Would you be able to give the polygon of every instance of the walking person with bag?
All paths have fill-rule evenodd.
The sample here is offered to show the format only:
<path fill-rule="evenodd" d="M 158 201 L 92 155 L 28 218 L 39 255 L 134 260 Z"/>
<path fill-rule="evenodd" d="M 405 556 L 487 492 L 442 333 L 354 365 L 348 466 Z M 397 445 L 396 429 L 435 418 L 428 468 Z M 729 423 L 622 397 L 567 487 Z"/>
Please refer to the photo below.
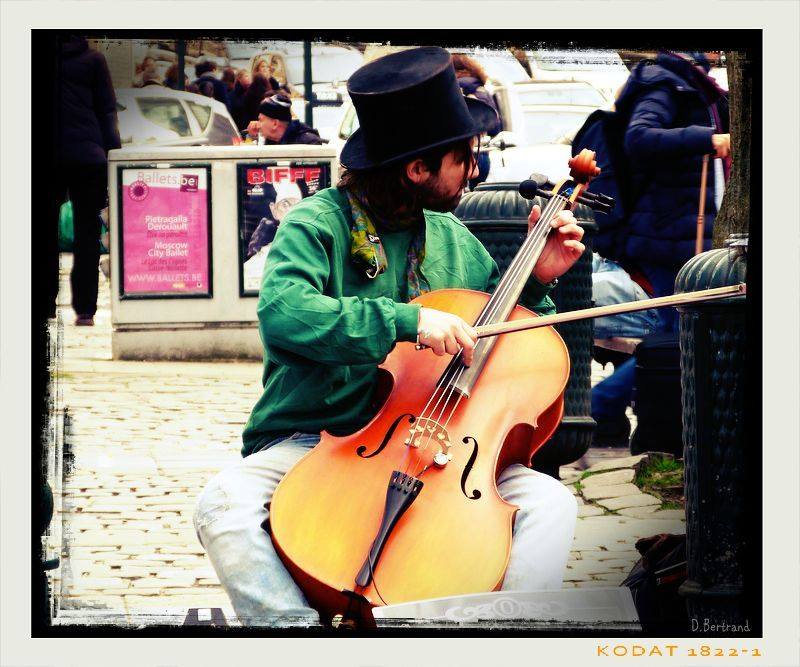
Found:
<path fill-rule="evenodd" d="M 598 190 L 616 197 L 618 203 L 611 215 L 599 214 L 593 269 L 593 299 L 596 306 L 673 294 L 675 278 L 681 266 L 695 253 L 703 155 L 721 159 L 723 168 L 710 173 L 706 191 L 703 248 L 710 249 L 713 225 L 730 163 L 727 96 L 708 75 L 709 63 L 704 54 L 661 52 L 655 60 L 638 63 L 619 95 L 613 112 L 594 112 L 573 142 L 573 155 L 585 147 L 600 148 L 601 175 L 594 184 Z M 635 378 L 635 359 L 628 359 L 592 390 L 592 415 L 597 423 L 595 445 L 626 445 L 631 426 L 624 412 L 631 401 Z M 614 318 L 603 318 L 595 322 L 595 338 L 627 337 L 640 338 L 651 333 L 676 331 L 677 315 L 671 308 Z"/>
<path fill-rule="evenodd" d="M 74 226 L 73 263 L 71 275 L 72 304 L 77 317 L 76 324 L 80 326 L 93 326 L 97 306 L 101 224 L 99 213 L 107 202 L 107 155 L 109 150 L 120 147 L 115 95 L 106 61 L 102 54 L 90 48 L 83 37 L 72 36 L 60 44 L 60 83 L 56 90 L 58 111 L 56 132 L 57 160 L 54 195 L 50 204 L 50 215 L 54 223 L 58 220 L 60 205 L 68 198 L 72 202 Z M 56 281 L 51 287 L 52 308 L 51 314 L 55 315 L 55 300 L 58 289 L 58 273 L 49 278 Z"/>

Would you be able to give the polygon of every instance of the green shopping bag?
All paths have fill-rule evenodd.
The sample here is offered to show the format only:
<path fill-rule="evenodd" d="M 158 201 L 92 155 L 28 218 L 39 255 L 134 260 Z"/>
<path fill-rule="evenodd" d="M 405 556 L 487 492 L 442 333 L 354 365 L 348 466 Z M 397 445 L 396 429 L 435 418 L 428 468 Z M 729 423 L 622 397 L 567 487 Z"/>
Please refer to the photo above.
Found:
<path fill-rule="evenodd" d="M 74 234 L 73 210 L 71 201 L 67 200 L 60 208 L 59 219 L 59 241 L 58 243 L 60 252 L 73 252 Z M 100 237 L 100 250 L 101 254 L 108 253 L 107 243 L 108 235 L 108 228 L 105 223 L 101 219 Z"/>
<path fill-rule="evenodd" d="M 59 237 L 58 244 L 60 252 L 72 252 L 73 249 L 74 237 L 73 214 L 71 201 L 67 200 L 60 208 L 59 221 Z"/>

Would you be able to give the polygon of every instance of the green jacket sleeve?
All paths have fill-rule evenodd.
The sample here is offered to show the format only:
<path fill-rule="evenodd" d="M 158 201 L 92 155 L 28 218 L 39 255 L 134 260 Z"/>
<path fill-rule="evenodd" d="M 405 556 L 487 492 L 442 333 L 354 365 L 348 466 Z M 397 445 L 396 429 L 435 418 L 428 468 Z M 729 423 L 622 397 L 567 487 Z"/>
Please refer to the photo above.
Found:
<path fill-rule="evenodd" d="M 295 355 L 314 362 L 335 365 L 376 364 L 383 361 L 396 342 L 416 340 L 419 306 L 399 303 L 384 297 L 371 299 L 356 297 L 334 298 L 323 293 L 331 272 L 329 252 L 331 241 L 320 227 L 289 216 L 282 223 L 271 246 L 259 296 L 258 313 L 261 338 L 271 357 L 288 362 Z M 292 354 L 283 356 L 282 350 Z"/>

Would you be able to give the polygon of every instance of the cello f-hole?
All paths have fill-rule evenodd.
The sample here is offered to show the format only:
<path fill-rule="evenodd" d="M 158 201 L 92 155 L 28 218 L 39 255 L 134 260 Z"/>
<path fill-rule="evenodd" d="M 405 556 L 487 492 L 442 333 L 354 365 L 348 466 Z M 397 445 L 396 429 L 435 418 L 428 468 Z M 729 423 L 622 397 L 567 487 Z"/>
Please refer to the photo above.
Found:
<path fill-rule="evenodd" d="M 476 500 L 480 498 L 482 494 L 479 490 L 475 489 L 471 492 L 471 495 L 466 492 L 466 482 L 477 457 L 478 449 L 478 442 L 472 437 L 467 435 L 462 441 L 466 444 L 470 444 L 470 440 L 473 444 L 473 450 L 462 474 L 461 481 L 461 488 L 464 495 L 469 499 Z"/>
<path fill-rule="evenodd" d="M 386 446 L 396 430 L 399 424 L 405 417 L 409 417 L 409 424 L 412 425 L 415 423 L 416 419 L 414 415 L 410 413 L 404 413 L 399 416 L 392 424 L 387 432 L 378 448 L 370 454 L 365 454 L 367 447 L 366 445 L 360 445 L 356 450 L 357 455 L 362 458 L 370 458 L 380 453 Z"/>

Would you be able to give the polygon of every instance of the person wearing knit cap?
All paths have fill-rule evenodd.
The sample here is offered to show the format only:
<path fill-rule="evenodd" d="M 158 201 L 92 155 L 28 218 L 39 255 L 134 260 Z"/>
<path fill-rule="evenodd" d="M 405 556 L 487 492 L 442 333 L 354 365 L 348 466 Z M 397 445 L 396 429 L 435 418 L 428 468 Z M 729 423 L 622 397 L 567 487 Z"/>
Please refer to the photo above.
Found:
<path fill-rule="evenodd" d="M 252 137 L 262 136 L 268 145 L 308 144 L 315 145 L 323 144 L 318 131 L 299 121 L 292 119 L 291 108 L 291 100 L 285 93 L 276 93 L 264 99 L 259 107 L 258 121 L 252 121 L 248 126 L 248 134 Z"/>

